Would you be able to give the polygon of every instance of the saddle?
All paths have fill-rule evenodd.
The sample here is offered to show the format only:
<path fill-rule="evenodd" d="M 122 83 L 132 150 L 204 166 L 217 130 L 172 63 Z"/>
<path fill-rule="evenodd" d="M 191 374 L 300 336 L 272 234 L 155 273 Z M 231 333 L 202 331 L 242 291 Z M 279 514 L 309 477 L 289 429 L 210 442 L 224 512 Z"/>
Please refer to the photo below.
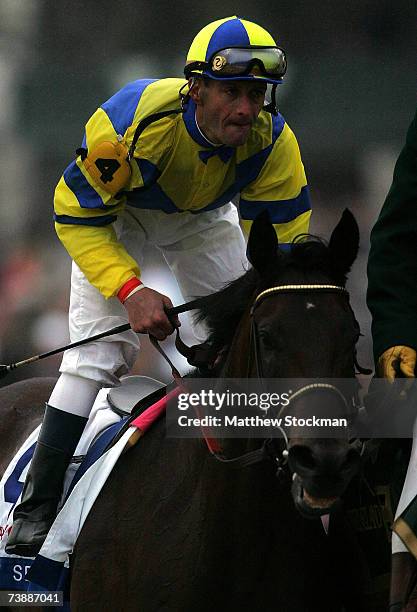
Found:
<path fill-rule="evenodd" d="M 151 396 L 161 389 L 165 388 L 165 384 L 153 378 L 140 375 L 132 375 L 121 378 L 121 386 L 111 388 L 107 394 L 107 401 L 111 409 L 118 415 L 122 417 L 128 416 L 132 414 L 133 409 L 135 409 L 134 414 L 139 414 L 142 410 L 146 408 L 147 400 L 152 401 Z"/>

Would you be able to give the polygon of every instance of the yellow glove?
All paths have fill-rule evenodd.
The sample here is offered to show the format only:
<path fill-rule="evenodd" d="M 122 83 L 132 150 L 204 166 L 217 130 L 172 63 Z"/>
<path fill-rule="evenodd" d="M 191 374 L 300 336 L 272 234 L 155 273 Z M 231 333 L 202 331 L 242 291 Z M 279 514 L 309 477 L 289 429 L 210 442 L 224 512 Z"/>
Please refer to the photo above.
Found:
<path fill-rule="evenodd" d="M 397 375 L 394 366 L 394 362 L 398 361 L 401 372 L 406 377 L 413 378 L 415 377 L 416 355 L 416 350 L 407 346 L 393 346 L 386 350 L 378 359 L 378 370 L 379 374 L 388 379 L 389 382 L 393 382 Z"/>

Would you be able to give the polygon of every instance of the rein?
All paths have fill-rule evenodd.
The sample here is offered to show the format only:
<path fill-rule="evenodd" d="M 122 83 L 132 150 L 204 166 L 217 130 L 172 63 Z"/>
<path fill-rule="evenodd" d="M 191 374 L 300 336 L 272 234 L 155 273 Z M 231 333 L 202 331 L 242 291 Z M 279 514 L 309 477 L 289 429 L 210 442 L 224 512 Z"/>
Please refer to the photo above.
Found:
<path fill-rule="evenodd" d="M 257 379 L 262 379 L 263 375 L 259 336 L 255 315 L 256 310 L 265 299 L 285 293 L 299 293 L 322 292 L 333 293 L 345 296 L 349 301 L 349 293 L 344 287 L 330 284 L 299 284 L 295 285 L 281 285 L 272 287 L 263 291 L 256 296 L 250 309 L 250 316 L 251 322 L 249 359 L 253 351 Z M 277 475 L 282 472 L 282 468 L 288 462 L 289 442 L 285 430 L 279 427 L 284 440 L 285 448 L 278 453 L 272 438 L 266 439 L 260 448 L 230 459 L 224 458 L 218 440 L 203 433 L 206 443 L 211 454 L 222 463 L 235 468 L 242 468 L 269 459 L 275 460 L 277 467 Z M 208 343 L 187 347 L 181 339 L 177 328 L 175 345 L 178 351 L 185 356 L 190 364 L 197 367 L 206 367 L 213 362 L 216 356 Z M 304 386 L 297 390 L 290 399 L 290 403 L 309 392 L 326 390 L 336 395 L 350 413 L 348 402 L 342 392 L 332 384 L 317 383 Z M 204 298 L 199 298 L 167 310 L 168 317 L 199 308 L 203 302 Z M 150 336 L 151 342 L 171 367 L 172 373 L 178 385 L 183 384 L 183 378 L 159 344 L 157 340 Z M 364 449 L 361 440 L 352 440 L 351 446 L 360 450 L 361 455 Z M 353 397 L 352 405 L 356 413 L 358 407 Z"/>

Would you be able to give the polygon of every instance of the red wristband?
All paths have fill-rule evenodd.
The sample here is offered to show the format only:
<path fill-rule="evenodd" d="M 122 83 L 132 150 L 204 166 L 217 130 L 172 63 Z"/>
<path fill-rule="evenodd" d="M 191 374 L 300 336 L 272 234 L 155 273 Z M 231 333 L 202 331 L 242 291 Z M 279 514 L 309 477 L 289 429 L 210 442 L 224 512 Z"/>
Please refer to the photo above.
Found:
<path fill-rule="evenodd" d="M 117 296 L 121 303 L 123 304 L 130 292 L 137 287 L 143 284 L 138 278 L 134 277 L 133 277 L 124 284 L 119 291 L 118 290 Z"/>

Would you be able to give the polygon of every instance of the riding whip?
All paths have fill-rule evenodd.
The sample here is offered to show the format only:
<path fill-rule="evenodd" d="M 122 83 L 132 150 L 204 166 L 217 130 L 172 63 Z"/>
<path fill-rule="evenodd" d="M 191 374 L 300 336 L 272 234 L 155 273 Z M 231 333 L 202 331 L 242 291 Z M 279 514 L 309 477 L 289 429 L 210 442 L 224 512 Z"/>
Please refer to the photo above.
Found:
<path fill-rule="evenodd" d="M 82 345 L 108 336 L 126 331 L 130 329 L 130 324 L 128 323 L 116 327 L 88 338 L 78 341 L 56 349 L 37 355 L 31 357 L 21 361 L 7 365 L 0 365 L 0 379 L 5 377 L 9 372 L 24 365 L 46 358 L 64 351 L 68 349 L 74 348 Z"/>
<path fill-rule="evenodd" d="M 93 336 L 67 345 L 38 355 L 33 356 L 24 360 L 6 365 L 0 365 L 0 379 L 5 377 L 11 371 L 17 368 L 57 354 L 69 349 L 74 348 L 93 341 L 116 334 L 124 332 L 131 329 L 130 324 L 126 323 L 106 331 Z M 201 302 L 201 299 L 196 299 L 172 308 L 166 309 L 166 313 L 168 317 L 197 308 Z"/>

